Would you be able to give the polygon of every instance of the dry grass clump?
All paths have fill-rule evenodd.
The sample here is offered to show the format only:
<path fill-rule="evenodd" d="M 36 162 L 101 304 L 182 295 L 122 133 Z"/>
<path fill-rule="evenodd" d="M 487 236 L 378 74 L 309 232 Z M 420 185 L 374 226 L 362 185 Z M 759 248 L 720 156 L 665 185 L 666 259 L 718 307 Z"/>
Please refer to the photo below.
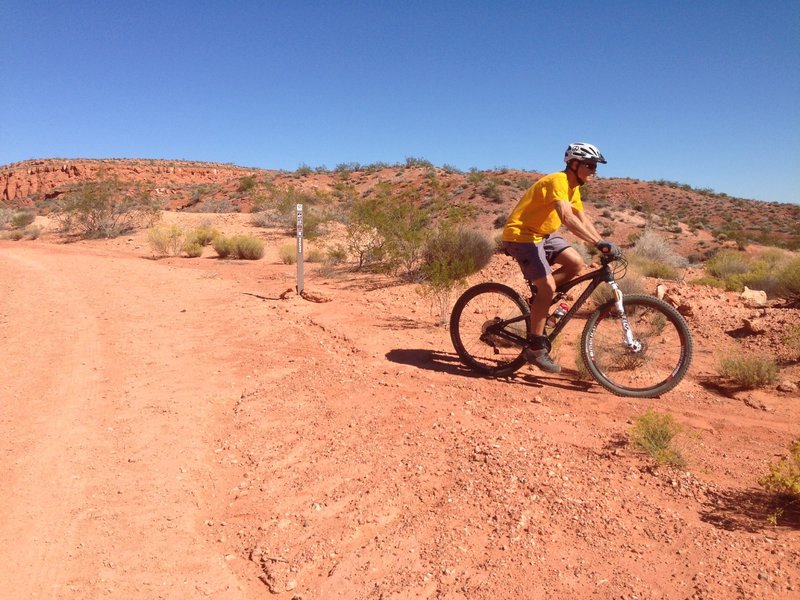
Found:
<path fill-rule="evenodd" d="M 257 260 L 263 257 L 264 253 L 264 242 L 256 237 L 240 235 L 231 237 L 218 236 L 213 240 L 212 245 L 220 258 L 227 258 L 247 260 Z"/>
<path fill-rule="evenodd" d="M 745 389 L 754 389 L 775 383 L 777 379 L 777 366 L 773 357 L 752 354 L 750 355 L 738 355 L 723 357 L 720 361 L 719 372 L 721 376 L 726 378 Z"/>
<path fill-rule="evenodd" d="M 635 448 L 651 457 L 659 465 L 668 465 L 676 467 L 683 467 L 687 464 L 681 451 L 674 447 L 674 440 L 683 430 L 682 426 L 677 423 L 671 414 L 658 413 L 650 409 L 643 414 L 636 417 L 632 428 L 629 434 L 629 441 Z"/>
<path fill-rule="evenodd" d="M 148 243 L 156 256 L 178 256 L 181 252 L 184 246 L 184 242 L 185 234 L 181 227 L 175 224 L 170 224 L 161 222 L 157 224 L 148 231 Z"/>

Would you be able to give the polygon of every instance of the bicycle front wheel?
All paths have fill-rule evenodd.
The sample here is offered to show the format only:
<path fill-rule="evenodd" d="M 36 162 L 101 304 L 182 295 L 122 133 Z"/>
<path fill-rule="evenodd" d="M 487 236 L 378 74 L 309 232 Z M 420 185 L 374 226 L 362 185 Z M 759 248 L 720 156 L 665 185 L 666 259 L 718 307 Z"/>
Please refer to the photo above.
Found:
<path fill-rule="evenodd" d="M 692 358 L 692 337 L 686 321 L 672 306 L 657 298 L 645 295 L 630 295 L 623 298 L 624 313 L 633 338 L 627 338 L 624 320 L 613 301 L 604 304 L 591 315 L 583 331 L 581 343 L 581 355 L 588 370 L 603 387 L 617 395 L 642 398 L 657 397 L 674 388 L 685 376 Z"/>
<path fill-rule="evenodd" d="M 456 301 L 450 319 L 450 336 L 455 349 L 464 364 L 482 374 L 499 376 L 511 374 L 527 363 L 521 353 L 527 340 L 530 323 L 528 304 L 514 289 L 502 284 L 490 282 L 471 287 Z"/>

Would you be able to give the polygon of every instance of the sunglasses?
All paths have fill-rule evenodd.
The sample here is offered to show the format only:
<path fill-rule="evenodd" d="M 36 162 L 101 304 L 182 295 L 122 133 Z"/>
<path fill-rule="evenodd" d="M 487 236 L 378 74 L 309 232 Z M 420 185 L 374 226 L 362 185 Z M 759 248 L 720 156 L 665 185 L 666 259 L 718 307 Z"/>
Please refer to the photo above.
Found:
<path fill-rule="evenodd" d="M 586 168 L 593 172 L 596 172 L 597 168 L 597 164 L 595 163 L 591 163 L 585 162 L 583 163 L 582 163 Z"/>

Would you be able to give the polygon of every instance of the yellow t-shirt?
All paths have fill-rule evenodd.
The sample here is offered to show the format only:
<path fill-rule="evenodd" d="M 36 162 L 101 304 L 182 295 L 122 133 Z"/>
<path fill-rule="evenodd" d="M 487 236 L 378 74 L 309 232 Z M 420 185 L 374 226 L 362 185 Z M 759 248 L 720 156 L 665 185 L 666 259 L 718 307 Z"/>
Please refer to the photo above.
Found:
<path fill-rule="evenodd" d="M 579 186 L 569 187 L 567 174 L 563 171 L 544 176 L 538 180 L 524 195 L 513 210 L 505 226 L 502 237 L 502 241 L 537 243 L 541 242 L 544 237 L 558 230 L 562 224 L 555 207 L 556 201 L 568 200 L 574 210 L 583 211 Z"/>

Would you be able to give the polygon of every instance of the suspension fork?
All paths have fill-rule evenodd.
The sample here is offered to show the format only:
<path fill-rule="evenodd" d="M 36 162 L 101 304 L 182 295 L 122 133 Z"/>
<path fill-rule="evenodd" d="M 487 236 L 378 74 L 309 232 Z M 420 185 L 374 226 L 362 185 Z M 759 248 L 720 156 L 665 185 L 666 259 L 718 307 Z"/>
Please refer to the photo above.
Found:
<path fill-rule="evenodd" d="M 623 294 L 615 280 L 611 279 L 607 282 L 613 291 L 615 306 L 620 315 L 626 346 L 635 352 L 641 351 L 641 343 L 635 340 L 629 321 L 624 309 L 623 298 Z"/>

